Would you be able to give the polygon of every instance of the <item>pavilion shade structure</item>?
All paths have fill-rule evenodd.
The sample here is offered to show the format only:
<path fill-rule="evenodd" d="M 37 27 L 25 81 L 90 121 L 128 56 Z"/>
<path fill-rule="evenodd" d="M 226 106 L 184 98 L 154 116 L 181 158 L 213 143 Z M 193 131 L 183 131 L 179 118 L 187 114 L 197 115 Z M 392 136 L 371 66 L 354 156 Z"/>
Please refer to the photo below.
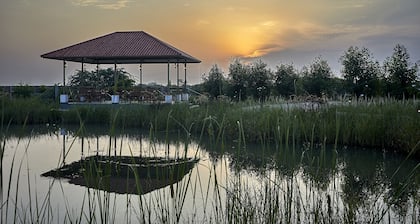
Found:
<path fill-rule="evenodd" d="M 73 45 L 41 55 L 42 58 L 93 64 L 137 64 L 160 63 L 200 63 L 201 61 L 182 51 L 158 39 L 143 31 L 133 31 L 131 32 L 116 32 Z"/>

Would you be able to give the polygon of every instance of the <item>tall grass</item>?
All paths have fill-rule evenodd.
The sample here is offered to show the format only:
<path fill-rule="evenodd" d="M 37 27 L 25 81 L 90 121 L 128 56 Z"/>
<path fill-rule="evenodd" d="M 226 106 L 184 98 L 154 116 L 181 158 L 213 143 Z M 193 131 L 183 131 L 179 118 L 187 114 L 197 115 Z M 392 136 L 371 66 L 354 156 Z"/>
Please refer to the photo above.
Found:
<path fill-rule="evenodd" d="M 6 97 L 0 97 L 0 103 L 3 119 L 2 125 L 5 125 L 9 122 L 16 125 L 22 125 L 26 122 L 28 124 L 44 124 L 48 123 L 50 124 L 59 123 L 61 119 L 60 113 L 58 109 L 58 104 L 46 101 L 39 98 L 20 98 L 10 99 Z"/>
<path fill-rule="evenodd" d="M 411 156 L 419 152 L 419 122 L 416 103 L 395 101 L 370 101 L 344 105 L 328 106 L 316 110 L 288 109 L 239 104 L 213 103 L 192 107 L 183 104 L 146 106 L 78 107 L 59 114 L 57 120 L 65 124 L 77 124 L 79 128 L 74 134 L 83 139 L 87 134 L 86 127 L 90 124 L 105 124 L 109 135 L 116 138 L 118 130 L 133 127 L 149 129 L 149 138 L 152 144 L 160 133 L 166 145 L 170 143 L 168 132 L 178 133 L 178 137 L 186 142 L 193 140 L 222 154 L 210 163 L 199 163 L 209 173 L 189 172 L 183 181 L 173 184 L 169 189 L 142 196 L 141 181 L 136 172 L 126 174 L 126 180 L 134 176 L 138 195 L 126 195 L 124 222 L 130 223 L 133 218 L 140 223 L 197 223 L 350 223 L 365 222 L 372 223 L 385 222 L 392 217 L 401 217 L 399 221 L 410 220 L 414 223 L 418 221 L 419 197 L 419 163 L 411 170 L 404 170 L 402 163 L 397 170 L 384 170 L 370 173 L 350 167 L 351 163 L 364 162 L 368 167 L 370 161 L 359 161 L 358 157 L 338 158 L 340 145 L 374 147 L 385 149 L 397 149 Z M 62 182 L 53 180 L 46 195 L 38 195 L 36 188 L 30 180 L 30 166 L 26 164 L 28 182 L 25 193 L 18 190 L 23 188 L 20 183 L 25 156 L 17 166 L 14 161 L 9 169 L 8 186 L 1 190 L 2 221 L 42 223 L 60 222 L 77 223 L 106 223 L 119 222 L 117 195 L 94 185 L 87 188 L 79 207 L 75 208 L 68 203 L 69 197 Z M 112 172 L 110 166 L 96 167 L 92 164 L 86 168 L 85 178 L 93 178 L 106 186 L 112 184 L 105 178 Z M 65 212 L 56 210 L 51 203 L 52 189 L 59 186 L 62 194 Z M 252 144 L 257 144 L 260 151 L 265 151 L 261 160 L 250 154 Z M 19 120 L 3 106 L 2 120 Z M 29 110 L 22 122 L 24 128 L 26 122 L 44 120 L 35 118 Z M 6 133 L 2 130 L 2 162 L 5 149 L 12 148 L 7 145 Z M 393 207 L 397 207 L 403 202 L 401 210 L 408 209 L 413 211 L 395 215 Z M 192 199 L 192 211 L 184 211 L 188 199 Z M 382 175 L 390 179 L 388 183 L 376 182 Z M 62 154 L 63 158 L 75 146 L 71 144 Z M 247 172 L 245 167 L 252 167 L 259 172 Z M 30 205 L 23 205 L 23 201 L 26 195 Z M 334 145 L 332 150 L 328 150 L 328 144 Z M 24 149 L 30 148 L 30 140 Z M 114 152 L 122 151 L 114 147 Z M 3 162 L 1 179 L 3 182 Z"/>
<path fill-rule="evenodd" d="M 272 143 L 289 143 L 294 144 L 308 142 L 313 143 L 323 143 L 339 145 L 368 147 L 386 150 L 395 150 L 408 154 L 413 147 L 416 151 L 414 155 L 419 156 L 420 152 L 415 146 L 420 140 L 420 114 L 418 110 L 420 102 L 411 100 L 403 101 L 398 101 L 390 99 L 375 99 L 350 103 L 323 106 L 317 109 L 304 109 L 297 107 L 276 107 L 268 105 L 260 108 L 258 102 L 249 104 L 216 102 L 195 106 L 184 104 L 167 105 L 163 104 L 151 105 L 110 105 L 88 106 L 76 106 L 66 111 L 57 110 L 58 105 L 44 104 L 35 99 L 17 99 L 12 101 L 3 98 L 1 103 L 5 121 L 10 121 L 14 124 L 22 124 L 26 118 L 28 124 L 41 124 L 50 123 L 79 125 L 81 120 L 86 124 L 107 125 L 109 129 L 134 127 L 148 130 L 161 131 L 187 131 L 197 138 L 202 134 L 209 135 L 217 134 L 220 140 L 224 139 L 231 141 L 236 139 L 237 124 L 239 120 L 244 130 L 243 134 L 247 142 L 254 142 L 263 144 Z"/>

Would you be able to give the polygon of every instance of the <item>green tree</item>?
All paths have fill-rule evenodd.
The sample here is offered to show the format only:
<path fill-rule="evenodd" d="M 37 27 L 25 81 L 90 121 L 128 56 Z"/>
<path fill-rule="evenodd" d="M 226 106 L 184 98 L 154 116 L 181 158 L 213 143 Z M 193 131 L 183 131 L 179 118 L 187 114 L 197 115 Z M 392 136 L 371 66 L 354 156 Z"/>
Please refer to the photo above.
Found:
<path fill-rule="evenodd" d="M 324 94 L 332 94 L 332 87 L 331 82 L 332 72 L 328 62 L 320 57 L 317 57 L 314 61 L 310 66 L 309 70 L 304 67 L 303 72 L 303 86 L 307 93 L 314 95 L 321 96 Z"/>
<path fill-rule="evenodd" d="M 92 86 L 91 83 L 92 83 L 91 80 L 89 80 L 93 75 L 88 71 L 83 71 L 77 70 L 76 74 L 70 77 L 70 81 L 69 85 L 72 86 L 84 86 L 82 87 L 88 86 Z"/>
<path fill-rule="evenodd" d="M 274 75 L 274 85 L 276 89 L 278 94 L 282 96 L 288 97 L 293 94 L 297 95 L 298 90 L 297 89 L 297 83 L 299 79 L 298 73 L 297 72 L 295 68 L 291 65 L 282 64 L 278 66 L 277 65 L 277 69 Z"/>
<path fill-rule="evenodd" d="M 409 54 L 404 46 L 400 44 L 397 44 L 394 49 L 392 56 L 386 59 L 384 65 L 384 69 L 386 74 L 387 82 L 387 89 L 389 93 L 398 98 L 402 98 L 411 96 L 417 93 L 416 83 L 418 78 L 417 71 L 418 73 L 418 65 L 416 64 L 413 65 L 410 61 L 410 57 Z"/>
<path fill-rule="evenodd" d="M 267 68 L 267 64 L 266 64 L 260 60 L 258 60 L 251 65 L 250 68 L 248 79 L 248 92 L 252 95 L 255 100 L 257 100 L 257 99 L 262 102 L 266 100 L 269 96 L 272 84 L 271 85 L 272 76 L 273 76 L 271 71 Z"/>
<path fill-rule="evenodd" d="M 115 85 L 115 77 L 117 77 L 117 81 L 116 86 L 117 86 L 117 90 L 128 89 L 134 86 L 135 81 L 129 77 L 129 73 L 128 73 L 122 69 L 117 69 L 117 75 L 115 76 L 115 71 L 111 67 L 106 69 L 100 69 L 97 71 L 77 71 L 77 73 L 70 78 L 70 85 L 78 87 L 93 87 L 99 89 L 112 89 Z"/>
<path fill-rule="evenodd" d="M 245 100 L 247 97 L 247 92 L 246 94 L 248 84 L 248 80 L 250 71 L 249 66 L 242 64 L 240 60 L 236 59 L 230 64 L 229 69 L 228 79 L 229 89 L 228 96 L 237 101 Z"/>
<path fill-rule="evenodd" d="M 364 95 L 372 96 L 379 94 L 380 90 L 379 85 L 380 67 L 379 62 L 375 61 L 370 51 L 366 48 L 360 48 L 351 46 L 340 58 L 343 68 L 342 72 L 345 80 L 345 86 L 346 90 L 357 96 Z"/>
<path fill-rule="evenodd" d="M 215 99 L 219 96 L 224 94 L 224 88 L 226 80 L 223 76 L 223 72 L 222 71 L 217 65 L 213 65 L 209 72 L 208 76 L 203 78 L 204 82 L 203 83 L 203 90 L 208 93 L 209 93 L 211 99 Z"/>

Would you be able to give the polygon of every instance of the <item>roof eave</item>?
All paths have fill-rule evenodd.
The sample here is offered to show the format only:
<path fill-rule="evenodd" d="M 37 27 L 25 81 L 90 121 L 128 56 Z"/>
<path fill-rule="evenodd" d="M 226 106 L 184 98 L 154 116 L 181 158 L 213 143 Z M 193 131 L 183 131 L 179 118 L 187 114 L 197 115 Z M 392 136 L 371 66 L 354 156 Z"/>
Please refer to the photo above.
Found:
<path fill-rule="evenodd" d="M 42 58 L 73 62 L 93 64 L 148 64 L 171 63 L 201 63 L 201 61 L 195 58 L 175 57 L 164 57 L 166 56 L 158 57 L 102 57 L 50 57 L 42 54 Z"/>

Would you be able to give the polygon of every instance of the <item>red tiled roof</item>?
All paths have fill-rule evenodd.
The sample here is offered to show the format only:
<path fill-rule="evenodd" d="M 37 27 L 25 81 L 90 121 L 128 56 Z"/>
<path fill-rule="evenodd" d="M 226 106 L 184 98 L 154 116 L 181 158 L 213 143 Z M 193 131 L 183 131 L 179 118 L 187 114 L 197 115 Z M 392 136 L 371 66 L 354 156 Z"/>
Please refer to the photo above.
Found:
<path fill-rule="evenodd" d="M 149 63 L 200 63 L 201 61 L 182 51 L 158 39 L 143 31 L 133 31 L 131 32 L 117 32 L 96 38 L 67 47 L 41 55 L 42 58 L 80 62 L 95 64 L 126 64 Z"/>

